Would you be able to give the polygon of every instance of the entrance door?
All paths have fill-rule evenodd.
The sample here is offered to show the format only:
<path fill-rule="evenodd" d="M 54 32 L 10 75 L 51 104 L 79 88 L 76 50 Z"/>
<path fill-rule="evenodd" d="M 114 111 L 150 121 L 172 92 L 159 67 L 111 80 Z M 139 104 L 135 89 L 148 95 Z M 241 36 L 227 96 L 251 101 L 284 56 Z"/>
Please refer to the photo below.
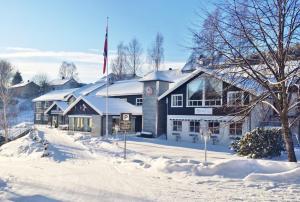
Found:
<path fill-rule="evenodd" d="M 58 126 L 58 119 L 56 115 L 54 115 L 52 119 L 52 124 L 56 129 Z"/>

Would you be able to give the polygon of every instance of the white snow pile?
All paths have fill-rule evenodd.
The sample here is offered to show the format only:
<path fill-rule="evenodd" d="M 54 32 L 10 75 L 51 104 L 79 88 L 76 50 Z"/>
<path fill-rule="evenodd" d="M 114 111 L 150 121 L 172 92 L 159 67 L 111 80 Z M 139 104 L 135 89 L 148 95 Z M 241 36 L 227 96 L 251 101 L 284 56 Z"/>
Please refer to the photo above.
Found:
<path fill-rule="evenodd" d="M 94 154 L 99 153 L 117 157 L 123 155 L 123 150 L 120 146 L 119 148 L 118 142 L 117 142 L 113 140 L 105 140 L 101 138 L 97 137 L 92 137 L 94 136 L 80 133 L 76 133 L 72 136 L 75 142 L 76 141 L 77 141 L 84 145 L 88 148 L 90 152 Z"/>
<path fill-rule="evenodd" d="M 238 157 L 224 160 L 219 160 L 211 162 L 207 165 L 200 161 L 191 159 L 183 158 L 176 159 L 163 156 L 157 157 L 153 157 L 130 150 L 127 150 L 127 160 L 121 162 L 119 158 L 113 158 L 113 160 L 119 163 L 123 163 L 126 166 L 133 164 L 145 169 L 148 169 L 155 172 L 160 172 L 170 174 L 181 174 L 191 176 L 218 176 L 224 178 L 242 179 L 246 181 L 273 181 L 285 183 L 300 183 L 300 164 L 287 162 L 267 160 L 263 160 L 247 159 Z M 105 140 L 105 141 L 98 137 L 89 136 L 78 133 L 73 136 L 74 140 L 80 142 L 86 146 L 93 154 L 104 154 L 109 157 L 123 157 L 123 143 L 113 140 L 109 141 Z"/>
<path fill-rule="evenodd" d="M 32 131 L 27 135 L 18 139 L 12 141 L 5 144 L 0 147 L 0 154 L 1 156 L 10 157 L 15 157 L 19 158 L 23 157 L 28 158 L 37 158 L 44 157 L 49 155 L 48 150 L 47 152 L 48 144 L 46 140 L 45 141 L 42 134 L 35 130 L 33 131 Z"/>

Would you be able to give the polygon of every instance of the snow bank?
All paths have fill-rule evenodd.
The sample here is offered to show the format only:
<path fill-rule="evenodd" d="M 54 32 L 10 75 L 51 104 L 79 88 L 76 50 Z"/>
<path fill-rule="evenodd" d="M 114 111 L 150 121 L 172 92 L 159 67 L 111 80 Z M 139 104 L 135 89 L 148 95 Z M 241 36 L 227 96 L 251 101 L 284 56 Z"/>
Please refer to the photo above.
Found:
<path fill-rule="evenodd" d="M 266 160 L 247 159 L 238 157 L 233 157 L 230 159 L 222 160 L 218 160 L 211 162 L 207 165 L 200 161 L 186 158 L 171 158 L 164 156 L 156 157 L 150 156 L 127 149 L 127 159 L 121 162 L 119 158 L 110 158 L 111 156 L 118 157 L 123 157 L 123 144 L 121 141 L 111 140 L 104 140 L 98 137 L 94 137 L 87 135 L 78 133 L 73 136 L 74 140 L 84 144 L 92 153 L 100 155 L 105 155 L 113 161 L 125 164 L 123 165 L 129 167 L 133 165 L 159 173 L 159 172 L 169 174 L 183 174 L 189 176 L 218 176 L 223 178 L 240 179 L 248 181 L 252 181 L 263 180 L 267 181 L 290 182 L 300 183 L 300 164 L 287 162 Z"/>
<path fill-rule="evenodd" d="M 289 170 L 294 169 L 299 166 L 299 164 L 284 162 L 280 162 L 263 160 L 241 159 L 234 159 L 232 160 L 222 161 L 213 165 L 207 167 L 203 166 L 198 168 L 198 175 L 205 176 L 210 176 L 217 175 L 229 178 L 243 178 L 247 176 L 252 173 L 277 173 L 289 171 Z"/>
<path fill-rule="evenodd" d="M 123 149 L 120 147 L 119 147 L 118 143 L 111 139 L 112 140 L 105 140 L 99 137 L 93 137 L 95 136 L 80 133 L 76 133 L 72 136 L 74 140 L 74 141 L 79 142 L 88 148 L 91 153 L 100 153 L 105 155 L 114 156 L 119 156 L 123 155 Z"/>
<path fill-rule="evenodd" d="M 35 158 L 39 158 L 43 156 L 47 155 L 45 149 L 45 141 L 42 135 L 36 131 L 34 131 L 29 134 L 1 146 L 0 149 L 0 154 L 1 156 L 10 157 L 16 157 L 20 158 L 22 157 Z"/>
<path fill-rule="evenodd" d="M 247 181 L 268 181 L 286 183 L 295 183 L 300 184 L 300 167 L 293 169 L 292 170 L 280 173 L 267 174 L 263 174 L 253 173 L 247 176 L 244 180 Z"/>

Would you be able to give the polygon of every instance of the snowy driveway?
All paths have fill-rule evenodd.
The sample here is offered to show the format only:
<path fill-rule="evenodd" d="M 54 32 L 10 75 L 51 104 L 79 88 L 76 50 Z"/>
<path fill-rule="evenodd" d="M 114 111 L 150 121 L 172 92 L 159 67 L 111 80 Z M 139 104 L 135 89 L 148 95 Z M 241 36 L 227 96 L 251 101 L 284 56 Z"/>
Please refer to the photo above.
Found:
<path fill-rule="evenodd" d="M 54 129 L 42 127 L 40 129 L 50 144 L 50 149 L 54 154 L 53 158 L 9 157 L 0 156 L 0 201 L 7 201 L 181 201 L 236 201 L 240 200 L 253 201 L 300 201 L 300 189 L 299 184 L 276 183 L 264 181 L 250 182 L 235 178 L 226 178 L 218 176 L 193 176 L 180 172 L 172 172 L 168 173 L 159 171 L 160 163 L 171 160 L 185 165 L 181 155 L 185 154 L 185 158 L 202 158 L 198 150 L 181 148 L 153 143 L 143 143 L 131 140 L 127 146 L 134 151 L 129 154 L 129 160 L 123 161 L 121 157 L 111 155 L 122 151 L 122 143 L 118 143 L 120 147 L 111 144 L 98 142 L 94 140 L 90 142 L 76 141 L 71 137 Z M 211 155 L 215 160 L 219 159 L 230 158 L 230 154 L 219 152 L 212 152 Z M 140 166 L 141 159 L 150 163 L 148 167 Z M 160 160 L 160 153 L 167 157 Z M 239 172 L 239 167 L 231 172 Z M 175 171 L 179 167 L 172 167 Z M 103 151 L 110 151 L 113 153 L 107 153 Z M 149 160 L 149 156 L 154 158 Z"/>

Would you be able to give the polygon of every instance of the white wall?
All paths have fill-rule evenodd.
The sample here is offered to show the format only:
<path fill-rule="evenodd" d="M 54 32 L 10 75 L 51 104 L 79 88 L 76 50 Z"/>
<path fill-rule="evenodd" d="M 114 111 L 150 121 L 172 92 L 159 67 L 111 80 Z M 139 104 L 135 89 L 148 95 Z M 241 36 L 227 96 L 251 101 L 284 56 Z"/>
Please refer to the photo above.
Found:
<path fill-rule="evenodd" d="M 208 128 L 208 120 L 212 120 L 219 121 L 220 123 L 220 135 L 218 135 L 219 144 L 225 145 L 229 145 L 231 141 L 229 134 L 229 124 L 233 122 L 234 121 L 238 121 L 242 119 L 242 117 L 224 116 L 196 116 L 176 115 L 168 115 L 167 120 L 167 133 L 168 139 L 172 140 L 176 140 L 176 136 L 171 134 L 175 133 L 179 133 L 182 141 L 192 142 L 194 137 L 190 136 L 191 132 L 189 132 L 189 121 L 192 120 L 199 120 L 200 122 L 200 128 L 204 130 Z M 173 131 L 172 125 L 173 119 L 178 120 L 182 120 L 182 132 Z M 250 119 L 246 118 L 243 121 L 243 134 L 249 131 L 249 120 Z M 203 137 L 199 134 L 198 133 L 198 138 L 200 142 L 203 142 Z"/>

